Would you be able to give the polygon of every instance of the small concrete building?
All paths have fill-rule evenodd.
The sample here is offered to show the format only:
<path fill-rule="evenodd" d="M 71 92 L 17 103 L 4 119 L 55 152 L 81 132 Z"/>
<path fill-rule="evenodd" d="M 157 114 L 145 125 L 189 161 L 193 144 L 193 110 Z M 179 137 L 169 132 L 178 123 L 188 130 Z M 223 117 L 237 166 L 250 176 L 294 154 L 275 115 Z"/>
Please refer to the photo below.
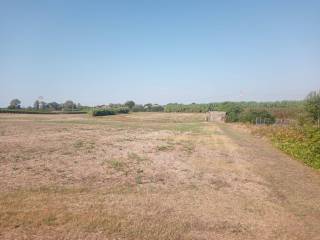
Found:
<path fill-rule="evenodd" d="M 209 122 L 225 122 L 226 120 L 226 112 L 220 111 L 210 111 L 206 113 L 206 115 L 205 120 Z"/>

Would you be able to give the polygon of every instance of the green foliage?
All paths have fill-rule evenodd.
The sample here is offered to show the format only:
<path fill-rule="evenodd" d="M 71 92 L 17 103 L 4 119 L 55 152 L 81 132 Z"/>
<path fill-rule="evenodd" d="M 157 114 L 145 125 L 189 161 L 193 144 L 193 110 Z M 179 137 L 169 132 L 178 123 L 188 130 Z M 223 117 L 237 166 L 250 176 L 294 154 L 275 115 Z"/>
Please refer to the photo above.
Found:
<path fill-rule="evenodd" d="M 27 109 L 0 109 L 0 113 L 7 113 L 24 114 L 53 114 L 52 112 L 44 110 Z"/>
<path fill-rule="evenodd" d="M 252 120 L 249 120 L 256 117 L 269 118 L 273 123 L 275 118 L 286 119 L 290 118 L 297 119 L 300 115 L 304 113 L 304 101 L 287 101 L 265 102 L 230 102 L 225 102 L 218 103 L 198 104 L 185 104 L 171 103 L 166 105 L 164 111 L 167 112 L 196 112 L 219 111 L 223 111 L 227 113 L 227 122 L 235 122 L 242 121 L 247 122 Z"/>
<path fill-rule="evenodd" d="M 129 108 L 125 107 L 119 107 L 121 108 L 116 108 L 114 109 L 117 115 L 118 114 L 128 114 L 130 110 Z"/>
<path fill-rule="evenodd" d="M 65 111 L 55 112 L 48 110 L 44 110 L 38 109 L 40 110 L 34 109 L 0 109 L 0 113 L 4 113 L 21 114 L 84 114 L 88 112 L 84 111 Z"/>
<path fill-rule="evenodd" d="M 227 116 L 226 115 L 226 120 L 229 122 L 237 122 L 240 120 L 239 117 L 240 113 L 243 111 L 243 107 L 239 104 L 231 102 L 224 102 L 220 104 L 217 104 L 214 108 L 214 110 L 221 111 L 222 111 L 226 112 Z"/>
<path fill-rule="evenodd" d="M 310 93 L 309 94 L 306 98 L 305 106 L 307 111 L 315 121 L 319 121 L 320 117 L 320 91 L 314 91 Z"/>
<path fill-rule="evenodd" d="M 151 112 L 163 112 L 164 111 L 164 107 L 160 105 L 155 104 L 154 106 L 153 104 L 149 110 Z"/>
<path fill-rule="evenodd" d="M 76 109 L 76 105 L 73 101 L 69 100 L 68 100 L 63 104 L 63 108 L 66 109 L 71 110 L 72 109 Z"/>
<path fill-rule="evenodd" d="M 59 103 L 55 102 L 51 102 L 47 104 L 47 108 L 51 109 L 52 110 L 57 110 L 55 111 L 60 110 L 62 109 L 62 107 Z"/>
<path fill-rule="evenodd" d="M 194 104 L 196 103 L 190 104 L 183 104 L 173 103 L 169 103 L 164 107 L 164 111 L 167 112 L 206 112 L 210 110 L 213 110 L 214 106 L 213 104 Z"/>
<path fill-rule="evenodd" d="M 20 109 L 21 105 L 20 107 L 21 101 L 18 99 L 14 99 L 10 101 L 10 105 L 7 107 L 10 109 Z"/>
<path fill-rule="evenodd" d="M 114 109 L 95 109 L 93 110 L 92 110 L 90 114 L 93 116 L 104 116 L 111 115 L 115 115 L 116 113 Z"/>
<path fill-rule="evenodd" d="M 145 110 L 143 105 L 135 105 L 131 110 L 134 112 L 144 112 Z"/>
<path fill-rule="evenodd" d="M 131 109 L 135 106 L 135 102 L 133 101 L 127 101 L 124 105 L 130 109 Z"/>
<path fill-rule="evenodd" d="M 94 116 L 104 116 L 120 114 L 125 114 L 129 113 L 129 108 L 125 107 L 120 107 L 118 108 L 113 108 L 99 109 L 95 109 L 90 112 L 91 115 Z"/>
<path fill-rule="evenodd" d="M 39 100 L 36 100 L 33 105 L 33 108 L 37 110 L 39 109 L 39 104 L 40 104 Z"/>
<path fill-rule="evenodd" d="M 253 123 L 255 122 L 257 118 L 262 119 L 267 124 L 273 124 L 275 121 L 275 117 L 270 113 L 265 110 L 257 110 L 249 109 L 240 113 L 239 117 L 239 121 L 242 122 L 249 123 Z"/>
<path fill-rule="evenodd" d="M 320 169 L 320 129 L 310 126 L 305 125 L 304 127 L 299 126 L 281 127 L 271 126 L 263 128 L 260 128 L 257 130 L 259 134 L 265 135 L 271 138 L 274 144 L 280 149 L 292 156 L 303 161 L 305 163 L 313 168 Z"/>
<path fill-rule="evenodd" d="M 162 112 L 164 111 L 164 107 L 160 105 L 156 104 L 146 103 L 148 104 L 142 105 L 144 106 L 140 105 L 136 105 L 132 110 L 134 112 Z"/>

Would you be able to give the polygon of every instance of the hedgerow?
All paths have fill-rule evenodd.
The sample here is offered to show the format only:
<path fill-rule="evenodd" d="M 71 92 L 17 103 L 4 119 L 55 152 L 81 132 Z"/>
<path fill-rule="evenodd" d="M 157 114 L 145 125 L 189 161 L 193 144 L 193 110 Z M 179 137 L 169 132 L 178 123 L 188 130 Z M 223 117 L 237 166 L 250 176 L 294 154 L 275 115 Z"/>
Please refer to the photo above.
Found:
<path fill-rule="evenodd" d="M 4 113 L 21 114 L 83 114 L 88 113 L 85 111 L 55 111 L 45 110 L 27 109 L 0 109 L 0 113 Z"/>
<path fill-rule="evenodd" d="M 130 110 L 129 108 L 125 107 L 120 107 L 118 108 L 113 108 L 99 109 L 95 109 L 90 112 L 91 115 L 94 116 L 104 116 L 120 114 L 128 114 Z"/>

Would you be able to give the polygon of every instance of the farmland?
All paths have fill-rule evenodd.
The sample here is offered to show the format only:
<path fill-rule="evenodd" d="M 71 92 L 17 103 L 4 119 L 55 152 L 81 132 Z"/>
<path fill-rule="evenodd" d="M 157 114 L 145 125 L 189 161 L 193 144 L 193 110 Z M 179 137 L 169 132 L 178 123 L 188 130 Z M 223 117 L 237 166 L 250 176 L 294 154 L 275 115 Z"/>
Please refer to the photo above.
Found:
<path fill-rule="evenodd" d="M 319 172 L 302 164 L 276 149 L 265 140 L 253 136 L 237 125 L 204 122 L 204 115 L 200 113 L 158 113 L 146 112 L 102 117 L 93 117 L 83 114 L 64 115 L 0 114 L 0 239 L 175 239 L 317 239 L 320 235 L 320 177 Z"/>

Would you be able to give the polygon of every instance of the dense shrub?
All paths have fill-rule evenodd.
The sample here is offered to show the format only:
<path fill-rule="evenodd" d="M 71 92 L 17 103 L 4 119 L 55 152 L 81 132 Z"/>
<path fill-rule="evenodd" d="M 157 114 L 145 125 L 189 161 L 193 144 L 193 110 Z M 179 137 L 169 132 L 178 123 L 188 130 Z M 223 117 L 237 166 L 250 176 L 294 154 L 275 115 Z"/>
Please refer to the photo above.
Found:
<path fill-rule="evenodd" d="M 238 122 L 239 120 L 239 116 L 243 109 L 241 106 L 231 102 L 226 102 L 216 106 L 214 110 L 223 111 L 225 111 L 227 116 L 226 117 L 227 122 Z"/>
<path fill-rule="evenodd" d="M 52 111 L 48 110 L 26 109 L 0 109 L 0 113 L 4 113 L 21 114 L 84 114 L 88 112 L 86 111 Z"/>
<path fill-rule="evenodd" d="M 186 104 L 170 103 L 165 106 L 165 112 L 205 112 L 215 110 L 217 111 L 234 112 L 236 113 L 245 109 L 255 109 L 266 110 L 271 113 L 276 113 L 279 117 L 281 116 L 284 118 L 290 118 L 294 117 L 301 112 L 304 108 L 304 101 L 286 101 L 264 102 L 230 102 L 226 101 L 226 102 L 215 103 L 201 104 Z"/>
<path fill-rule="evenodd" d="M 239 121 L 241 122 L 248 123 L 254 123 L 258 118 L 261 123 L 272 124 L 275 122 L 275 117 L 270 113 L 264 110 L 253 110 L 249 109 L 244 111 L 239 114 Z"/>
<path fill-rule="evenodd" d="M 306 99 L 305 103 L 305 107 L 307 111 L 314 120 L 316 122 L 317 122 L 318 127 L 320 127 L 320 90 L 316 91 L 310 92 Z"/>
<path fill-rule="evenodd" d="M 105 116 L 110 115 L 114 115 L 117 113 L 112 109 L 95 109 L 93 110 L 92 110 L 90 114 L 93 116 Z"/>
<path fill-rule="evenodd" d="M 116 108 L 114 109 L 117 115 L 118 114 L 128 114 L 130 110 L 128 107 L 119 107 L 121 108 Z"/>
<path fill-rule="evenodd" d="M 129 113 L 129 108 L 125 107 L 121 107 L 117 108 L 112 108 L 100 109 L 96 109 L 92 110 L 90 114 L 93 116 L 103 116 L 112 115 L 121 114 L 125 114 Z"/>
<path fill-rule="evenodd" d="M 25 109 L 11 109 L 7 108 L 9 109 L 0 109 L 0 113 L 7 113 L 24 114 L 54 114 L 53 112 L 41 110 Z"/>
<path fill-rule="evenodd" d="M 127 108 L 131 109 L 135 106 L 135 102 L 131 100 L 132 101 L 129 101 L 125 102 L 124 106 L 129 107 Z"/>
<path fill-rule="evenodd" d="M 266 102 L 226 102 L 217 103 L 199 104 L 185 104 L 171 103 L 166 105 L 164 111 L 167 112 L 195 112 L 220 111 L 224 111 L 227 115 L 226 120 L 229 122 L 236 122 L 240 121 L 247 122 L 252 122 L 257 117 L 264 119 L 269 123 L 273 123 L 276 117 L 282 119 L 289 119 L 287 118 L 295 119 L 304 114 L 304 101 L 288 101 Z"/>
<path fill-rule="evenodd" d="M 183 104 L 173 103 L 169 103 L 164 107 L 164 111 L 167 112 L 206 112 L 212 110 L 213 110 L 214 105 L 212 104 L 194 104 L 196 103 L 190 104 Z"/>
<path fill-rule="evenodd" d="M 152 105 L 150 109 L 151 112 L 163 112 L 164 111 L 164 107 L 160 105 Z"/>
<path fill-rule="evenodd" d="M 134 112 L 144 112 L 145 110 L 143 105 L 135 105 L 131 110 Z"/>

